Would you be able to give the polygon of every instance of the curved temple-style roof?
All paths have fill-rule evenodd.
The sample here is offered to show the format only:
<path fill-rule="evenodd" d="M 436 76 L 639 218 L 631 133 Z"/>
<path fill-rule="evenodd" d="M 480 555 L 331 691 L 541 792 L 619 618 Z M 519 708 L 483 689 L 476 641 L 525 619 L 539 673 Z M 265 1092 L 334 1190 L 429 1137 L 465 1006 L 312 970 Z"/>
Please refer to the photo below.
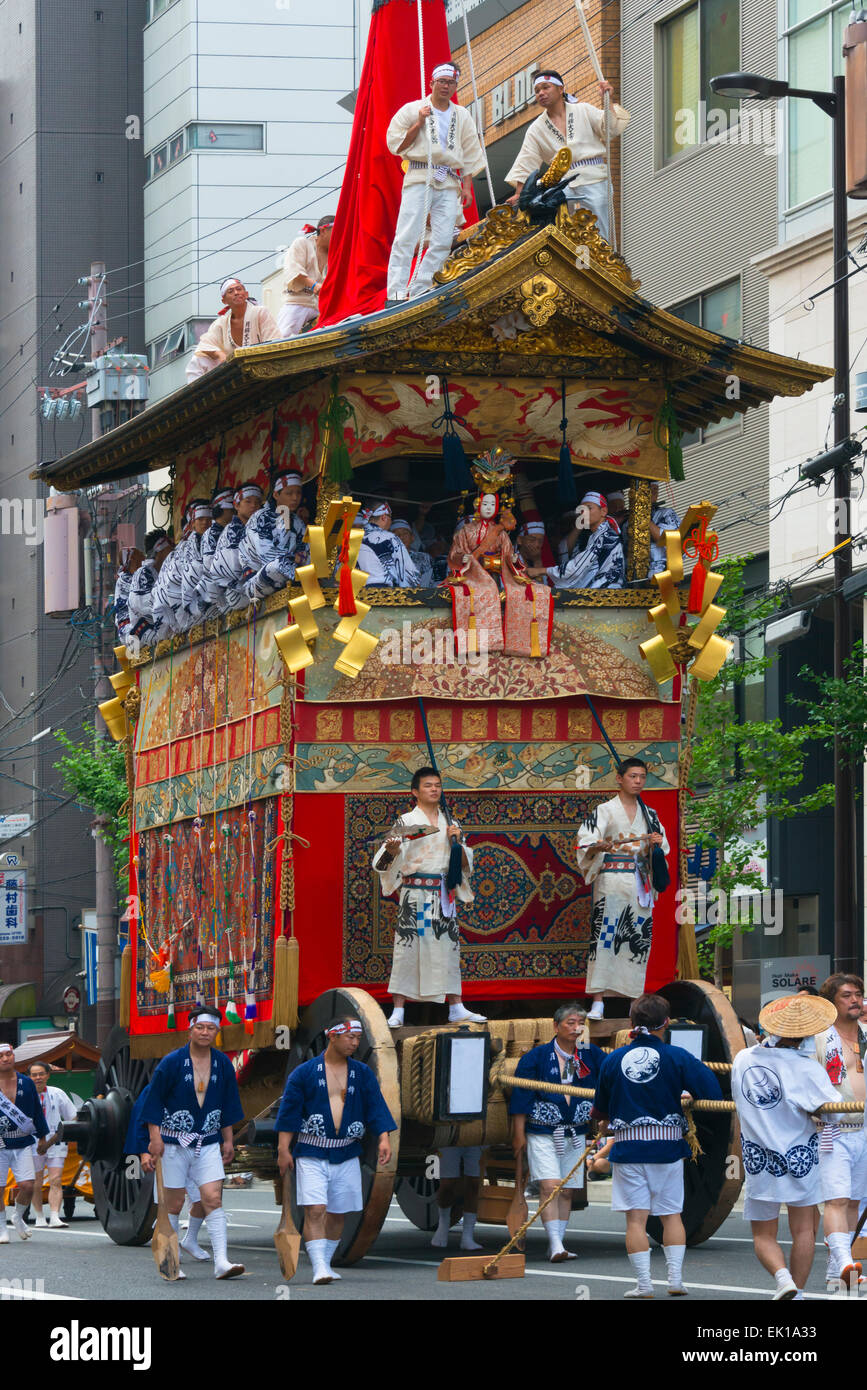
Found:
<path fill-rule="evenodd" d="M 798 396 L 832 374 L 829 369 L 751 347 L 691 325 L 644 300 L 625 263 L 598 234 L 592 213 L 581 210 L 571 215 L 561 208 L 555 225 L 533 228 L 524 213 L 502 206 L 494 209 L 439 273 L 437 290 L 401 306 L 281 342 L 236 351 L 234 358 L 95 441 L 32 474 L 65 490 L 162 468 L 220 432 L 334 374 L 450 375 L 578 381 L 582 379 L 667 384 L 680 426 L 690 430 L 745 411 L 779 395 Z"/>

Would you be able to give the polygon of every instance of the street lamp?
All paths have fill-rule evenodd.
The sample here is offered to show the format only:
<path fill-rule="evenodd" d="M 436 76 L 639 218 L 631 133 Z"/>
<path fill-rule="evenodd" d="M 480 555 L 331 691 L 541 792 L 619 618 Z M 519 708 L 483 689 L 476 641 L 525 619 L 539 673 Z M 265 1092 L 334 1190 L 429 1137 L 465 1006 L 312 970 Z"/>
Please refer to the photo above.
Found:
<path fill-rule="evenodd" d="M 792 88 L 787 82 L 740 71 L 712 78 L 709 85 L 714 93 L 738 99 L 798 98 L 810 100 L 832 119 L 833 139 L 832 187 L 833 227 L 834 392 L 834 443 L 839 446 L 850 438 L 848 256 L 845 82 L 843 75 L 834 77 L 832 92 Z M 854 784 L 853 768 L 843 762 L 841 742 L 835 737 L 835 790 L 834 813 L 835 861 L 834 916 L 835 920 L 835 969 L 860 973 L 861 957 L 856 938 L 856 894 Z M 849 608 L 842 591 L 852 569 L 850 540 L 851 458 L 843 451 L 828 466 L 833 467 L 835 486 L 834 617 L 834 677 L 844 678 L 844 661 L 851 651 L 851 630 Z"/>

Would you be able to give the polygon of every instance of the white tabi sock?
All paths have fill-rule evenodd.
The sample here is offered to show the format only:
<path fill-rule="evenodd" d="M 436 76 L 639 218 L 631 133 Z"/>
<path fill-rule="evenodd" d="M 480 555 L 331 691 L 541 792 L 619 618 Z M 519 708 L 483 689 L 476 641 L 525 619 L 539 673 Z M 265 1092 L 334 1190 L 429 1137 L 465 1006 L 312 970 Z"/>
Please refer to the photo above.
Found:
<path fill-rule="evenodd" d="M 664 1246 L 664 1251 L 667 1269 L 667 1282 L 670 1287 L 682 1287 L 682 1272 L 686 1246 L 678 1244 Z"/>
<path fill-rule="evenodd" d="M 387 1021 L 389 1027 L 395 1028 L 403 1026 L 404 1022 L 404 1007 L 395 1007 L 392 1012 Z"/>
<path fill-rule="evenodd" d="M 335 1240 L 325 1239 L 325 1261 L 334 1279 L 337 1280 L 343 1277 L 332 1268 L 331 1262 L 340 1242 L 339 1239 Z"/>
<path fill-rule="evenodd" d="M 315 1284 L 320 1277 L 325 1276 L 330 1279 L 332 1275 L 327 1263 L 327 1248 L 328 1242 L 323 1238 L 306 1241 L 306 1247 L 313 1269 L 313 1280 Z"/>
<path fill-rule="evenodd" d="M 548 1222 L 543 1222 L 544 1227 L 548 1237 L 549 1245 L 549 1257 L 562 1252 L 564 1248 L 560 1232 L 560 1223 L 556 1219 Z"/>
<path fill-rule="evenodd" d="M 14 1205 L 10 1205 L 5 1208 L 6 1214 L 6 1220 L 8 1225 L 13 1225 L 15 1222 L 15 1209 Z"/>
<path fill-rule="evenodd" d="M 848 1233 L 833 1232 L 827 1234 L 827 1240 L 831 1254 L 832 1277 L 838 1277 L 844 1268 L 852 1264 L 851 1241 Z"/>
<path fill-rule="evenodd" d="M 214 1260 L 215 1272 L 217 1276 L 233 1266 L 227 1256 L 227 1220 L 225 1211 L 222 1207 L 218 1207 L 209 1213 L 205 1219 L 211 1242 Z"/>
<path fill-rule="evenodd" d="M 190 1216 L 187 1230 L 180 1242 L 180 1248 L 201 1260 L 206 1260 L 209 1256 L 199 1243 L 198 1234 L 205 1219 Z"/>
<path fill-rule="evenodd" d="M 443 1248 L 447 1247 L 451 1221 L 451 1207 L 447 1208 L 440 1207 L 437 1228 L 431 1242 L 432 1247 L 437 1248 Z"/>
<path fill-rule="evenodd" d="M 462 1249 L 476 1250 L 483 1248 L 474 1240 L 474 1233 L 477 1217 L 477 1213 L 467 1213 L 465 1212 L 462 1219 L 462 1232 L 460 1244 Z"/>
<path fill-rule="evenodd" d="M 653 1293 L 653 1288 L 650 1276 L 650 1250 L 628 1253 L 629 1260 L 635 1272 L 639 1290 L 643 1293 Z"/>

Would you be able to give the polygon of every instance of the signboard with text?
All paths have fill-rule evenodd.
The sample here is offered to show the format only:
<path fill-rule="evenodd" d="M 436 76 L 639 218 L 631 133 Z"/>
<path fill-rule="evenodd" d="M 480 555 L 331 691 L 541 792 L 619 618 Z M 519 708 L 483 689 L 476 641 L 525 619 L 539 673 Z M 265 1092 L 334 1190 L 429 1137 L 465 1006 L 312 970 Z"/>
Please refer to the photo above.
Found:
<path fill-rule="evenodd" d="M 12 870 L 4 868 L 0 870 L 0 945 L 26 944 L 26 876 L 24 871 L 20 869 Z"/>

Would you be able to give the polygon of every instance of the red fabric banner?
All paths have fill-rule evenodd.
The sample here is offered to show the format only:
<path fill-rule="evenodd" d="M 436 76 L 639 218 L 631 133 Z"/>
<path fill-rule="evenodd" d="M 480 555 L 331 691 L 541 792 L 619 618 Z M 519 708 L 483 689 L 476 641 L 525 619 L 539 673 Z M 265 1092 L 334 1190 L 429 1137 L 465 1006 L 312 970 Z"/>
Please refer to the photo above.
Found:
<path fill-rule="evenodd" d="M 336 323 L 352 315 L 374 313 L 384 306 L 387 266 L 399 209 L 403 176 L 400 160 L 389 151 L 385 141 L 386 128 L 401 105 L 420 98 L 418 16 L 416 0 L 388 0 L 374 7 L 357 98 L 349 154 L 328 255 L 328 274 L 321 291 L 318 327 Z M 435 66 L 451 58 L 443 0 L 422 0 L 426 93 L 430 91 L 430 74 Z M 468 225 L 479 218 L 473 204 L 464 211 Z"/>

